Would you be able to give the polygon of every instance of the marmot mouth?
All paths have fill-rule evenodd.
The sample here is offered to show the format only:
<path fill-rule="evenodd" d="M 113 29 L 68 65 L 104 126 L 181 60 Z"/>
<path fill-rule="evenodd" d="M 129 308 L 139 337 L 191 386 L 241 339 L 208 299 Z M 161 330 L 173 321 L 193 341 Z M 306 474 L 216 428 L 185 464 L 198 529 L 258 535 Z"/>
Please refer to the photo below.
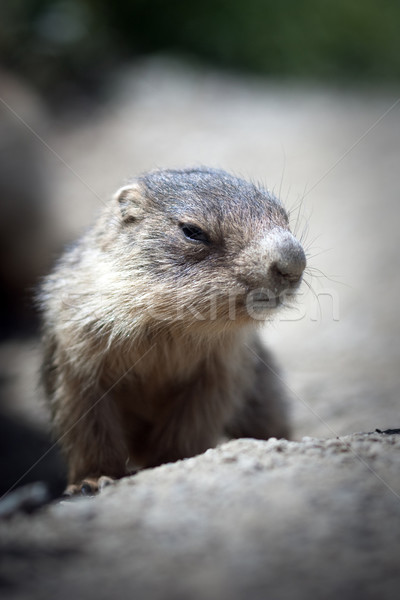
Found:
<path fill-rule="evenodd" d="M 250 304 L 253 309 L 258 310 L 272 310 L 282 306 L 282 300 L 278 297 L 270 297 L 266 298 L 262 298 L 252 299 Z"/>
<path fill-rule="evenodd" d="M 293 292 L 286 291 L 285 293 L 277 295 L 267 293 L 267 292 L 262 291 L 252 293 L 248 299 L 248 304 L 256 310 L 272 310 L 280 308 L 289 306 L 293 300 L 295 295 Z"/>
<path fill-rule="evenodd" d="M 274 308 L 278 306 L 282 303 L 280 297 L 269 293 L 265 291 L 257 291 L 249 294 L 248 302 L 254 307 L 265 308 Z"/>

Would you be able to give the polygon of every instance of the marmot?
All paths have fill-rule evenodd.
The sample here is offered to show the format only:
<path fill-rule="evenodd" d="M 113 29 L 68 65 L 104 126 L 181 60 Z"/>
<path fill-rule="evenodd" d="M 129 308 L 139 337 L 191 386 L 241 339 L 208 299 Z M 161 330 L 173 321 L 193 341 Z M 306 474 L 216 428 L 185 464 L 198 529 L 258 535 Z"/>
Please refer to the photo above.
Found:
<path fill-rule="evenodd" d="M 287 437 L 289 433 L 283 389 L 256 327 L 295 295 L 307 262 L 303 248 L 289 230 L 288 216 L 278 199 L 267 191 L 223 171 L 208 167 L 178 170 L 156 170 L 140 176 L 118 191 L 88 233 L 64 254 L 39 291 L 44 320 L 43 379 L 51 410 L 55 433 L 67 457 L 70 491 L 95 491 L 101 481 L 125 476 L 133 465 L 150 467 L 198 454 L 217 444 L 222 436 L 266 439 L 272 436 Z"/>

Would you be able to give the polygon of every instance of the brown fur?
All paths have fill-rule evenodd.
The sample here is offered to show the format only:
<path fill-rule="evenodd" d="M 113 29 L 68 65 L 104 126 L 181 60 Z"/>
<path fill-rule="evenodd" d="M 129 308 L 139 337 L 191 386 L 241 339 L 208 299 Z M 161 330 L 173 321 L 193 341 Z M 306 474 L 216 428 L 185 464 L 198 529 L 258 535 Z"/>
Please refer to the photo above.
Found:
<path fill-rule="evenodd" d="M 160 170 L 144 175 L 118 191 L 93 228 L 63 256 L 42 287 L 41 298 L 44 314 L 44 347 L 43 378 L 52 413 L 55 432 L 68 460 L 71 491 L 81 490 L 85 479 L 92 490 L 100 476 L 119 478 L 134 466 L 153 466 L 199 453 L 216 444 L 223 435 L 256 437 L 287 436 L 289 432 L 283 393 L 270 356 L 260 343 L 256 325 L 273 313 L 283 293 L 292 296 L 300 281 L 305 264 L 304 251 L 289 231 L 287 216 L 277 199 L 267 192 L 222 171 L 202 168 L 178 171 Z M 197 227 L 194 240 L 188 237 L 188 225 Z"/>

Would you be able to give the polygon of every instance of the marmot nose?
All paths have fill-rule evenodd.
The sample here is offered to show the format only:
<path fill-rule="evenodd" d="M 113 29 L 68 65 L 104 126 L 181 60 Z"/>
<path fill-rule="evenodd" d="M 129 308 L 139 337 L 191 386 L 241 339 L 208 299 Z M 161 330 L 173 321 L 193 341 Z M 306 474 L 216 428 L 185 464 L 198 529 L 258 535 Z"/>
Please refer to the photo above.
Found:
<path fill-rule="evenodd" d="M 273 276 L 282 278 L 289 283 L 297 283 L 301 278 L 306 265 L 306 259 L 304 250 L 294 237 L 290 244 L 285 243 L 282 249 L 277 248 L 277 253 L 280 253 L 279 257 L 275 258 L 271 264 L 269 270 Z"/>
<path fill-rule="evenodd" d="M 276 296 L 286 290 L 294 290 L 301 278 L 306 265 L 306 257 L 301 244 L 288 230 L 281 228 L 273 228 L 260 240 L 255 240 L 240 256 L 236 264 L 238 279 L 246 285 L 249 290 L 266 290 L 268 294 Z"/>
<path fill-rule="evenodd" d="M 289 284 L 295 284 L 299 282 L 306 266 L 306 257 L 303 249 L 301 245 L 297 240 L 289 231 L 275 231 L 268 241 L 270 262 L 268 272 L 268 276 L 276 282 L 280 281 Z"/>

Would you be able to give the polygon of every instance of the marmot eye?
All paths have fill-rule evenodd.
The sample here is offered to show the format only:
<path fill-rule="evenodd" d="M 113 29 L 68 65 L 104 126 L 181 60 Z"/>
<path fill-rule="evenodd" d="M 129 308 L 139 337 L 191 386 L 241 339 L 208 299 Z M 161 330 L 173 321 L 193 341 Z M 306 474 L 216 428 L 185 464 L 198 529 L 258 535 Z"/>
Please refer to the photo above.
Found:
<path fill-rule="evenodd" d="M 202 229 L 195 225 L 187 223 L 180 223 L 180 227 L 185 237 L 191 240 L 200 242 L 205 243 L 209 243 L 209 237 Z"/>

